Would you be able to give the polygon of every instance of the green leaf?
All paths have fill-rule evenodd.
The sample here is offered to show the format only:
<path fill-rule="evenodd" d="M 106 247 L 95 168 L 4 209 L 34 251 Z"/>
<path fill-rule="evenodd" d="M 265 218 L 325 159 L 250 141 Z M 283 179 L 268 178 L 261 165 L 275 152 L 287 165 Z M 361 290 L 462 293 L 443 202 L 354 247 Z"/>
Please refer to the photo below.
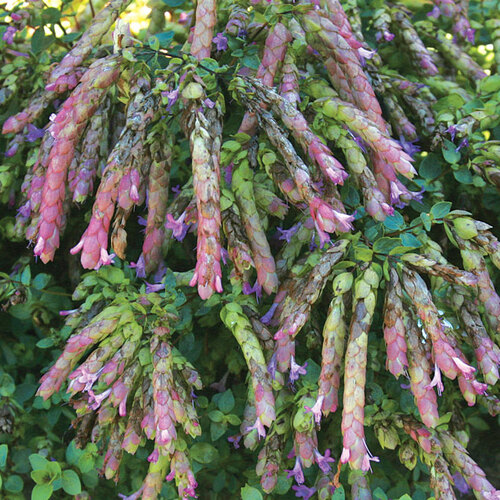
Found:
<path fill-rule="evenodd" d="M 440 162 L 443 162 L 434 154 L 430 154 L 424 158 L 420 164 L 418 170 L 420 176 L 426 179 L 431 180 L 436 178 L 443 172 L 443 168 Z"/>
<path fill-rule="evenodd" d="M 338 488 L 336 488 L 331 498 L 331 500 L 345 500 L 346 496 L 345 495 L 345 491 L 342 485 Z"/>
<path fill-rule="evenodd" d="M 162 0 L 167 6 L 172 7 L 178 7 L 184 4 L 186 0 Z"/>
<path fill-rule="evenodd" d="M 10 375 L 6 373 L 2 373 L 0 376 L 0 395 L 6 397 L 8 397 L 14 394 L 15 388 L 16 388 L 14 380 Z"/>
<path fill-rule="evenodd" d="M 139 352 L 138 356 L 141 366 L 145 366 L 150 364 L 152 360 L 150 351 L 148 348 L 144 348 L 139 351 Z"/>
<path fill-rule="evenodd" d="M 432 226 L 432 221 L 430 217 L 427 213 L 424 212 L 420 214 L 420 218 L 422 221 L 424 228 L 428 231 L 430 231 Z"/>
<path fill-rule="evenodd" d="M 42 349 L 46 349 L 52 347 L 54 344 L 54 339 L 50 338 L 46 338 L 39 340 L 36 344 L 36 346 Z"/>
<path fill-rule="evenodd" d="M 72 470 L 64 470 L 62 474 L 62 486 L 65 492 L 71 495 L 77 495 L 81 493 L 81 485 L 80 480 L 76 472 Z"/>
<path fill-rule="evenodd" d="M 370 262 L 372 259 L 373 255 L 373 251 L 369 248 L 363 245 L 356 245 L 354 248 L 354 253 L 355 259 L 356 259 L 363 262 Z"/>
<path fill-rule="evenodd" d="M 379 487 L 373 491 L 373 498 L 377 500 L 387 500 L 388 498 L 385 492 Z"/>
<path fill-rule="evenodd" d="M 61 13 L 59 9 L 51 7 L 44 9 L 41 14 L 42 14 L 42 23 L 45 24 L 55 24 L 59 22 L 61 17 Z"/>
<path fill-rule="evenodd" d="M 439 202 L 432 206 L 432 207 L 430 211 L 430 215 L 435 219 L 441 219 L 445 217 L 450 212 L 452 204 L 451 202 Z"/>
<path fill-rule="evenodd" d="M 213 410 L 208 413 L 208 418 L 213 422 L 222 422 L 224 415 L 221 411 L 217 410 Z"/>
<path fill-rule="evenodd" d="M 225 418 L 230 424 L 236 426 L 241 424 L 241 420 L 240 419 L 237 415 L 233 414 L 230 414 L 225 417 Z"/>
<path fill-rule="evenodd" d="M 227 425 L 222 423 L 212 422 L 210 428 L 210 435 L 212 442 L 216 441 L 225 433 L 227 429 Z"/>
<path fill-rule="evenodd" d="M 151 49 L 155 51 L 158 51 L 160 47 L 160 43 L 159 39 L 155 36 L 151 36 L 148 41 L 148 43 Z"/>
<path fill-rule="evenodd" d="M 84 474 L 90 471 L 94 468 L 94 459 L 91 454 L 87 453 L 84 453 L 78 460 L 77 465 L 80 470 L 82 474 Z"/>
<path fill-rule="evenodd" d="M 226 414 L 230 413 L 234 407 L 235 403 L 235 399 L 230 388 L 223 393 L 221 394 L 219 399 L 218 400 L 218 406 L 221 411 Z"/>
<path fill-rule="evenodd" d="M 170 45 L 174 37 L 174 32 L 172 31 L 166 31 L 168 32 L 164 32 L 157 34 L 155 34 L 152 38 L 156 39 L 159 47 L 164 48 L 168 48 Z M 151 42 L 150 45 L 151 47 Z M 156 50 L 158 49 L 153 49 Z"/>
<path fill-rule="evenodd" d="M 45 289 L 51 280 L 51 276 L 47 274 L 43 273 L 40 273 L 33 279 L 32 284 L 35 289 L 40 290 Z"/>
<path fill-rule="evenodd" d="M 31 281 L 31 271 L 29 266 L 28 266 L 26 267 L 25 267 L 21 274 L 20 280 L 23 285 L 29 285 Z"/>
<path fill-rule="evenodd" d="M 456 151 L 456 147 L 455 144 L 450 141 L 444 138 L 442 152 L 443 156 L 448 163 L 453 164 L 457 163 L 460 159 L 461 155 L 460 156 L 460 152 Z"/>
<path fill-rule="evenodd" d="M 408 247 L 418 248 L 418 247 L 422 246 L 422 244 L 416 237 L 416 236 L 411 233 L 405 233 L 401 235 L 401 239 L 403 246 Z"/>
<path fill-rule="evenodd" d="M 14 493 L 18 493 L 22 491 L 24 485 L 23 481 L 21 477 L 17 475 L 12 475 L 7 478 L 7 479 L 4 484 L 4 489 L 7 491 Z"/>
<path fill-rule="evenodd" d="M 383 223 L 384 227 L 390 231 L 395 231 L 403 229 L 405 226 L 405 224 L 403 216 L 398 212 L 393 212 L 395 213 L 391 216 L 386 217 L 386 218 Z"/>
<path fill-rule="evenodd" d="M 382 237 L 376 241 L 373 246 L 373 251 L 378 253 L 387 254 L 394 248 L 402 245 L 401 238 Z"/>
<path fill-rule="evenodd" d="M 52 478 L 51 477 L 49 473 L 44 469 L 39 469 L 31 472 L 31 477 L 35 483 L 40 484 L 46 484 L 50 483 Z"/>
<path fill-rule="evenodd" d="M 32 491 L 31 500 L 48 500 L 51 496 L 53 491 L 53 487 L 52 484 L 37 484 L 33 489 Z"/>
<path fill-rule="evenodd" d="M 1 444 L 0 447 L 0 469 L 4 469 L 6 462 L 8 454 L 8 445 L 6 444 Z"/>
<path fill-rule="evenodd" d="M 468 423 L 474 428 L 481 431 L 485 431 L 490 430 L 490 427 L 486 421 L 479 417 L 475 416 L 474 416 L 467 419 L 467 423 Z"/>
<path fill-rule="evenodd" d="M 83 451 L 77 448 L 74 440 L 67 446 L 65 455 L 66 457 L 66 461 L 71 465 L 76 465 L 77 462 L 81 455 L 82 455 Z"/>
<path fill-rule="evenodd" d="M 415 249 L 417 247 L 413 246 L 398 246 L 394 248 L 389 252 L 389 255 L 401 255 L 405 253 Z M 384 266 L 385 266 L 387 262 L 388 265 L 388 260 L 384 260 Z M 386 275 L 386 279 L 389 280 L 389 279 Z"/>
<path fill-rule="evenodd" d="M 495 75 L 489 76 L 481 80 L 479 86 L 481 93 L 489 93 L 496 92 L 500 90 L 500 75 L 496 74 Z"/>
<path fill-rule="evenodd" d="M 250 486 L 248 484 L 241 488 L 241 500 L 263 500 L 263 497 L 259 490 L 255 488 Z"/>
<path fill-rule="evenodd" d="M 46 36 L 43 27 L 39 27 L 33 34 L 31 41 L 31 47 L 32 51 L 35 55 L 39 54 L 44 51 L 54 42 L 55 38 L 53 35 Z"/>
<path fill-rule="evenodd" d="M 454 171 L 453 174 L 456 180 L 461 183 L 463 184 L 467 184 L 468 185 L 473 184 L 474 180 L 472 175 L 467 167 L 462 167 L 459 169 Z"/>
<path fill-rule="evenodd" d="M 33 470 L 43 469 L 47 469 L 49 462 L 46 458 L 38 454 L 31 454 L 29 457 L 29 461 Z"/>
<path fill-rule="evenodd" d="M 204 464 L 208 464 L 214 461 L 218 456 L 219 452 L 215 447 L 208 443 L 195 443 L 190 449 L 190 457 L 191 457 L 198 462 Z"/>

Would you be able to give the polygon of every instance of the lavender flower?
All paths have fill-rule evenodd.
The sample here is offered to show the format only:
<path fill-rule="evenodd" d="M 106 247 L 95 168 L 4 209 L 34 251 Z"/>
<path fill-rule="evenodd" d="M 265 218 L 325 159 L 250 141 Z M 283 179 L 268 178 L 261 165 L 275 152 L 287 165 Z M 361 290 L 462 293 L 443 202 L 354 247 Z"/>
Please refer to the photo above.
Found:
<path fill-rule="evenodd" d="M 456 473 L 452 475 L 452 480 L 453 478 L 454 485 L 458 490 L 459 492 L 463 494 L 467 494 L 470 490 L 470 489 L 464 478 L 460 472 L 456 472 Z"/>
<path fill-rule="evenodd" d="M 103 400 L 107 398 L 110 394 L 112 390 L 110 387 L 109 389 L 98 395 L 96 395 L 91 389 L 89 392 L 89 408 L 93 410 L 97 410 L 101 405 Z"/>
<path fill-rule="evenodd" d="M 291 383 L 293 383 L 298 380 L 300 375 L 305 375 L 306 373 L 307 362 L 302 365 L 303 366 L 297 364 L 293 355 L 291 356 L 290 373 L 289 379 Z"/>
<path fill-rule="evenodd" d="M 139 278 L 144 278 L 146 277 L 145 266 L 144 257 L 141 255 L 136 263 L 132 262 L 130 263 L 129 268 L 135 269 L 136 271 L 136 276 Z"/>
<path fill-rule="evenodd" d="M 326 474 L 330 472 L 332 467 L 328 464 L 335 462 L 335 459 L 329 455 L 331 454 L 330 449 L 325 450 L 325 456 L 321 455 L 317 449 L 314 450 L 315 461 L 318 466 L 323 473 Z"/>
<path fill-rule="evenodd" d="M 275 351 L 272 356 L 268 364 L 267 368 L 268 372 L 273 380 L 275 379 L 276 372 L 277 368 L 277 355 Z"/>
<path fill-rule="evenodd" d="M 171 214 L 167 214 L 167 221 L 164 228 L 172 230 L 172 234 L 177 241 L 182 241 L 185 237 L 189 228 L 189 225 L 183 223 L 186 217 L 186 212 L 185 211 L 176 221 Z"/>
<path fill-rule="evenodd" d="M 469 142 L 467 138 L 465 138 L 459 143 L 458 147 L 454 150 L 457 152 L 464 147 L 468 147 L 469 146 Z"/>
<path fill-rule="evenodd" d="M 78 307 L 77 309 L 67 310 L 63 310 L 59 311 L 59 315 L 64 316 L 66 316 L 78 312 Z"/>
<path fill-rule="evenodd" d="M 419 146 L 414 144 L 417 141 L 408 141 L 403 137 L 405 136 L 400 136 L 400 138 L 399 142 L 401 145 L 404 151 L 409 155 L 413 157 L 416 153 L 420 151 L 421 149 Z"/>
<path fill-rule="evenodd" d="M 266 431 L 264 427 L 264 426 L 260 420 L 261 419 L 257 417 L 255 422 L 253 426 L 249 426 L 244 430 L 248 433 L 253 430 L 257 430 L 257 431 L 259 438 L 265 438 L 266 436 Z"/>
<path fill-rule="evenodd" d="M 221 33 L 218 33 L 212 40 L 215 44 L 218 51 L 223 51 L 227 50 L 228 46 L 228 41 L 226 37 Z"/>
<path fill-rule="evenodd" d="M 242 437 L 242 435 L 241 434 L 237 434 L 233 436 L 230 436 L 227 438 L 228 442 L 232 443 L 235 449 L 237 449 L 240 447 L 239 443 Z"/>
<path fill-rule="evenodd" d="M 446 132 L 450 134 L 452 142 L 453 141 L 454 141 L 457 130 L 457 129 L 456 125 L 450 125 L 446 130 Z"/>
<path fill-rule="evenodd" d="M 45 135 L 45 131 L 44 129 L 40 129 L 35 126 L 32 124 L 28 124 L 28 132 L 26 136 L 26 140 L 29 142 L 34 142 Z"/>
<path fill-rule="evenodd" d="M 285 470 L 286 473 L 287 471 L 287 478 L 294 477 L 295 481 L 300 485 L 304 483 L 304 477 L 302 469 L 301 462 L 300 458 L 297 455 L 295 462 L 294 468 L 291 470 Z"/>
<path fill-rule="evenodd" d="M 321 420 L 322 412 L 322 406 L 324 399 L 324 395 L 320 395 L 316 401 L 316 402 L 312 408 L 307 406 L 305 406 L 305 413 L 312 413 L 314 417 L 316 424 L 319 424 Z"/>
<path fill-rule="evenodd" d="M 265 324 L 269 324 L 279 304 L 280 303 L 276 302 L 271 305 L 271 306 L 265 315 L 261 317 L 261 322 Z"/>
<path fill-rule="evenodd" d="M 165 285 L 161 283 L 155 284 L 153 284 L 146 282 L 146 292 L 147 294 L 152 293 L 154 293 L 165 289 Z"/>
<path fill-rule="evenodd" d="M 204 105 L 209 108 L 212 109 L 214 108 L 215 104 L 215 102 L 208 98 L 207 97 L 204 101 Z"/>
<path fill-rule="evenodd" d="M 277 230 L 280 234 L 279 236 L 279 240 L 283 240 L 287 242 L 288 244 L 290 241 L 292 236 L 298 231 L 300 227 L 300 223 L 297 223 L 290 228 L 288 229 L 283 229 L 279 227 L 278 226 Z"/>
<path fill-rule="evenodd" d="M 251 287 L 249 283 L 245 282 L 243 285 L 242 290 L 245 295 L 249 295 L 253 293 L 256 293 L 257 302 L 262 296 L 262 288 L 260 284 L 256 281 L 253 287 Z"/>
<path fill-rule="evenodd" d="M 179 90 L 178 88 L 174 90 L 169 92 L 162 92 L 162 96 L 167 97 L 168 99 L 168 104 L 166 108 L 166 110 L 168 113 L 176 102 L 179 96 Z"/>
<path fill-rule="evenodd" d="M 297 486 L 295 485 L 291 488 L 296 492 L 295 496 L 299 498 L 303 498 L 304 500 L 308 500 L 313 496 L 316 491 L 316 488 L 312 487 L 310 488 L 304 485 Z"/>
<path fill-rule="evenodd" d="M 17 28 L 13 27 L 14 26 L 9 26 L 4 33 L 2 38 L 8 45 L 12 45 L 14 41 L 14 36 L 17 31 L 18 31 Z"/>

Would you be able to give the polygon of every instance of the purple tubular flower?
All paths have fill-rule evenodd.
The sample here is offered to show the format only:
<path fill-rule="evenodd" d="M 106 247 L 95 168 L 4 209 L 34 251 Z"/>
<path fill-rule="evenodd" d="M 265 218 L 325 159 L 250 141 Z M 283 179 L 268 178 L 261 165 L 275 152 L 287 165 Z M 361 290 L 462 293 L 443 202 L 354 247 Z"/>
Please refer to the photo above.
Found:
<path fill-rule="evenodd" d="M 89 408 L 93 410 L 97 410 L 100 406 L 103 400 L 107 398 L 110 394 L 112 390 L 110 387 L 109 389 L 98 395 L 96 395 L 91 389 L 89 392 Z"/>
<path fill-rule="evenodd" d="M 405 136 L 400 136 L 400 140 L 399 141 L 403 149 L 406 153 L 412 157 L 414 157 L 415 154 L 421 150 L 421 148 L 413 143 L 417 142 L 415 141 L 408 141 L 403 137 Z"/>
<path fill-rule="evenodd" d="M 435 364 L 434 371 L 434 376 L 431 382 L 427 387 L 426 385 L 426 389 L 432 389 L 432 387 L 436 386 L 437 388 L 438 395 L 441 396 L 443 391 L 444 391 L 444 386 L 442 382 L 440 370 L 437 365 L 438 364 Z"/>
<path fill-rule="evenodd" d="M 151 284 L 147 282 L 146 283 L 146 292 L 147 294 L 152 293 L 154 293 L 165 289 L 165 285 L 160 283 L 158 284 Z"/>
<path fill-rule="evenodd" d="M 330 449 L 325 450 L 325 456 L 321 455 L 317 449 L 314 450 L 315 461 L 318 466 L 323 473 L 326 474 L 330 472 L 332 467 L 328 464 L 335 462 L 335 459 L 329 455 L 331 454 Z"/>
<path fill-rule="evenodd" d="M 228 41 L 226 37 L 221 33 L 218 33 L 212 40 L 215 44 L 218 51 L 223 51 L 227 50 L 228 46 Z"/>
<path fill-rule="evenodd" d="M 260 420 L 261 419 L 257 417 L 255 422 L 253 426 L 249 426 L 244 430 L 248 433 L 255 429 L 257 431 L 259 439 L 261 438 L 265 438 L 266 436 L 266 431 L 264 426 Z"/>
<path fill-rule="evenodd" d="M 207 98 L 204 101 L 204 105 L 211 109 L 213 109 L 215 105 L 215 104 L 211 99 Z"/>
<path fill-rule="evenodd" d="M 267 368 L 268 372 L 273 380 L 275 379 L 276 372 L 277 368 L 277 355 L 275 351 L 272 356 L 268 364 Z"/>
<path fill-rule="evenodd" d="M 453 142 L 457 131 L 457 129 L 456 125 L 452 125 L 446 129 L 446 132 L 450 134 L 452 140 Z"/>
<path fill-rule="evenodd" d="M 316 401 L 316 402 L 312 408 L 305 406 L 306 413 L 312 412 L 311 413 L 313 414 L 316 424 L 319 424 L 321 420 L 322 412 L 322 407 L 324 399 L 324 395 L 320 395 Z"/>
<path fill-rule="evenodd" d="M 162 92 L 162 96 L 164 96 L 168 98 L 168 104 L 166 110 L 168 112 L 170 111 L 173 106 L 176 102 L 179 96 L 179 89 L 175 89 L 175 90 L 168 92 Z"/>
<path fill-rule="evenodd" d="M 177 241 L 182 241 L 185 237 L 189 228 L 189 225 L 183 223 L 186 217 L 186 212 L 183 213 L 176 221 L 171 214 L 167 214 L 167 221 L 164 228 L 172 230 L 172 234 Z"/>
<path fill-rule="evenodd" d="M 45 135 L 45 131 L 44 129 L 40 129 L 35 126 L 32 124 L 28 124 L 28 132 L 26 136 L 26 140 L 29 142 L 34 142 Z"/>
<path fill-rule="evenodd" d="M 289 243 L 290 241 L 292 236 L 298 231 L 300 227 L 300 223 L 297 223 L 290 228 L 286 230 L 278 227 L 277 230 L 280 234 L 278 239 L 283 240 Z"/>
<path fill-rule="evenodd" d="M 18 31 L 17 28 L 13 27 L 14 26 L 9 26 L 4 33 L 2 38 L 8 45 L 12 45 L 14 41 L 14 36 L 17 31 Z"/>
<path fill-rule="evenodd" d="M 78 312 L 78 309 L 74 309 L 70 310 L 63 310 L 59 311 L 59 315 L 64 316 L 65 316 Z"/>
<path fill-rule="evenodd" d="M 136 269 L 136 276 L 139 278 L 144 278 L 146 277 L 145 266 L 144 257 L 141 255 L 138 260 L 137 263 L 131 262 L 129 266 L 129 267 L 133 269 Z"/>
<path fill-rule="evenodd" d="M 6 158 L 7 157 L 11 157 L 14 156 L 17 152 L 19 147 L 19 143 L 15 142 L 5 153 Z"/>
<path fill-rule="evenodd" d="M 241 434 L 237 434 L 233 436 L 230 436 L 227 438 L 228 442 L 234 443 L 233 444 L 234 448 L 237 449 L 240 447 L 239 443 L 242 437 L 242 435 Z"/>
<path fill-rule="evenodd" d="M 139 499 L 141 495 L 144 488 L 144 486 L 142 486 L 138 491 L 128 496 L 124 494 L 119 493 L 118 496 L 120 499 L 125 500 L 135 500 Z"/>
<path fill-rule="evenodd" d="M 438 6 L 435 5 L 432 10 L 428 13 L 427 14 L 428 17 L 432 17 L 436 19 L 441 15 L 441 12 Z"/>
<path fill-rule="evenodd" d="M 468 147 L 469 146 L 469 142 L 467 138 L 465 138 L 459 143 L 458 147 L 454 150 L 457 152 L 464 147 Z"/>
<path fill-rule="evenodd" d="M 224 177 L 225 183 L 229 186 L 231 185 L 232 181 L 233 168 L 233 164 L 232 163 L 225 167 L 224 172 Z"/>
<path fill-rule="evenodd" d="M 307 362 L 302 365 L 298 365 L 295 361 L 295 359 L 293 355 L 291 357 L 290 374 L 289 379 L 291 383 L 293 383 L 298 380 L 300 375 L 305 375 L 306 373 Z"/>
<path fill-rule="evenodd" d="M 292 470 L 285 470 L 286 473 L 287 471 L 287 478 L 294 477 L 295 481 L 300 485 L 304 483 L 304 477 L 300 459 L 297 455 L 294 467 Z"/>
<path fill-rule="evenodd" d="M 463 494 L 467 494 L 470 490 L 470 489 L 463 476 L 458 472 L 456 472 L 456 473 L 452 475 L 452 480 L 453 478 L 454 485 L 458 490 L 459 492 Z"/>
<path fill-rule="evenodd" d="M 17 209 L 18 213 L 21 217 L 27 218 L 30 216 L 31 212 L 31 204 L 29 200 L 27 202 Z"/>
<path fill-rule="evenodd" d="M 295 485 L 291 487 L 295 492 L 295 496 L 299 498 L 303 498 L 304 500 L 308 500 L 313 496 L 316 491 L 316 488 L 312 487 L 310 488 L 304 485 L 297 486 Z"/>
<path fill-rule="evenodd" d="M 253 293 L 256 293 L 257 302 L 262 296 L 262 288 L 260 284 L 256 281 L 253 287 L 251 287 L 249 283 L 245 282 L 243 285 L 242 290 L 245 295 L 249 295 Z"/>
<path fill-rule="evenodd" d="M 278 302 L 274 302 L 269 309 L 265 315 L 261 317 L 261 322 L 267 325 L 268 324 L 270 323 L 279 304 Z"/>

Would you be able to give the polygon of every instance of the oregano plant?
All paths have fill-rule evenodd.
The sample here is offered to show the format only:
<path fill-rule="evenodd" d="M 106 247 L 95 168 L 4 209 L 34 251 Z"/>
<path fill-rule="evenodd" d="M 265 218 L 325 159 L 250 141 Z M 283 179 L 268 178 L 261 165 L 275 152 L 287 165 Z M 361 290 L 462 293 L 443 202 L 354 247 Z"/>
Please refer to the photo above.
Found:
<path fill-rule="evenodd" d="M 310 499 L 500 499 L 493 439 L 476 435 L 497 425 L 500 351 L 500 244 L 497 238 L 500 215 L 500 7 L 496 1 L 268 0 L 142 0 L 18 2 L 0 4 L 2 163 L 0 170 L 2 269 L 0 276 L 1 322 L 0 415 L 0 488 L 2 499 L 103 498 Z"/>

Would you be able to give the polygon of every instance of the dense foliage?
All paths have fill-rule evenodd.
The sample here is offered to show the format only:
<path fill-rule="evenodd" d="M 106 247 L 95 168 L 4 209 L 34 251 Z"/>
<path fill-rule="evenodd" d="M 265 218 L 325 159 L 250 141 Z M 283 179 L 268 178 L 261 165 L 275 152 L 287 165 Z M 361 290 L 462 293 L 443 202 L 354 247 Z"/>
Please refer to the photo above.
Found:
<path fill-rule="evenodd" d="M 9 2 L 0 4 L 0 108 L 2 159 L 0 170 L 0 256 L 0 497 L 5 499 L 92 498 L 190 498 L 449 499 L 460 498 L 499 499 L 498 453 L 494 448 L 499 409 L 500 299 L 494 287 L 500 275 L 500 245 L 495 235 L 500 219 L 500 6 L 496 0 L 406 0 L 402 3 L 360 0 L 237 1 L 143 0 Z"/>

